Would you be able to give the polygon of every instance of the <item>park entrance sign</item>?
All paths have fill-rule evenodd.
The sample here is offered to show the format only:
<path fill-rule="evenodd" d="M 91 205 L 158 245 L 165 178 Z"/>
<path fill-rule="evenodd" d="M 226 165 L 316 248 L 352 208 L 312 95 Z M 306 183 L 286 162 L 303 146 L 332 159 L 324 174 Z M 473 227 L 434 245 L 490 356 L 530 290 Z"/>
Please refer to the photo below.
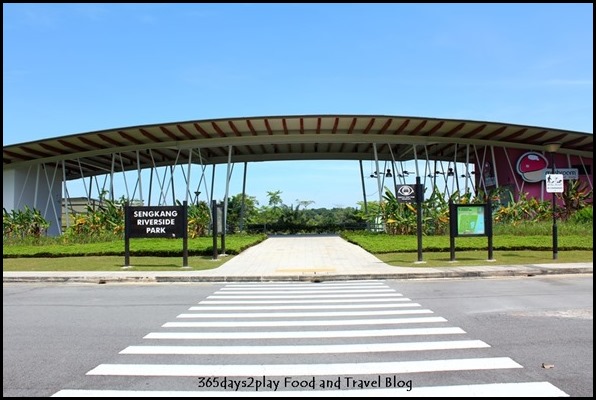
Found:
<path fill-rule="evenodd" d="M 183 238 L 183 267 L 187 266 L 187 258 L 188 253 L 187 246 L 187 202 L 185 201 L 183 206 L 131 206 L 125 205 L 125 267 L 129 267 L 130 253 L 129 238 Z"/>
<path fill-rule="evenodd" d="M 184 234 L 184 210 L 182 206 L 167 206 L 163 207 L 127 207 L 126 219 L 128 228 L 128 236 L 137 238 L 142 237 L 158 237 L 181 238 Z"/>

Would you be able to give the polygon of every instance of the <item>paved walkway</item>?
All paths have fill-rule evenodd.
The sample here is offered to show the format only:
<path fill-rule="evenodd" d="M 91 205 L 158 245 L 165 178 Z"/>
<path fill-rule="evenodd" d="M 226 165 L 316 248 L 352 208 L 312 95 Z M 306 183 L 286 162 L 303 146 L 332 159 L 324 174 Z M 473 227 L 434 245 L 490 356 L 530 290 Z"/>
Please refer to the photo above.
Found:
<path fill-rule="evenodd" d="M 593 274 L 593 263 L 516 265 L 512 266 L 490 265 L 489 261 L 484 265 L 460 267 L 455 262 L 453 266 L 437 268 L 424 267 L 424 262 L 418 267 L 400 267 L 390 266 L 359 247 L 333 235 L 299 236 L 273 236 L 233 257 L 218 268 L 202 271 L 181 270 L 177 271 L 154 271 L 76 272 L 3 272 L 3 282 L 85 282 L 96 283 L 119 282 L 192 282 L 275 281 L 311 281 L 365 279 L 407 279 L 518 276 L 530 276 L 552 274 Z"/>

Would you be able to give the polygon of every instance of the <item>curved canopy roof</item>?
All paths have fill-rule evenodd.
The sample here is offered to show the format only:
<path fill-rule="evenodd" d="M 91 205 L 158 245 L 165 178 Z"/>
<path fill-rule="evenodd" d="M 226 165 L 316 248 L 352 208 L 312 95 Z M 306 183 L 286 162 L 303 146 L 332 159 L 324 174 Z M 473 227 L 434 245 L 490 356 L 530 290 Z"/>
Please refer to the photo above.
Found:
<path fill-rule="evenodd" d="M 114 167 L 113 153 L 119 154 L 116 171 L 188 163 L 190 157 L 192 163 L 205 165 L 226 163 L 232 145 L 232 162 L 247 162 L 289 160 L 372 160 L 376 144 L 378 160 L 408 161 L 416 158 L 447 161 L 474 162 L 473 151 L 468 153 L 467 146 L 493 146 L 543 151 L 548 143 L 561 143 L 558 153 L 593 158 L 593 135 L 588 133 L 493 122 L 414 117 L 373 115 L 300 115 L 296 116 L 266 116 L 200 120 L 127 127 L 84 133 L 7 146 L 3 148 L 4 170 L 40 163 L 65 163 L 67 180 L 109 173 Z"/>

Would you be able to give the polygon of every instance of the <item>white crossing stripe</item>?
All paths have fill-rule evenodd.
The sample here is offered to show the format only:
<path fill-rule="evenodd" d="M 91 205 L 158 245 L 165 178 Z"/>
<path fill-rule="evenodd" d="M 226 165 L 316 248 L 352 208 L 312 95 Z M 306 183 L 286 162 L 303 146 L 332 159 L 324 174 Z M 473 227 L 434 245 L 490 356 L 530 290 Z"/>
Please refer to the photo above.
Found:
<path fill-rule="evenodd" d="M 412 379 L 397 376 L 417 373 L 485 370 L 516 369 L 524 368 L 509 357 L 419 360 L 414 361 L 301 364 L 101 364 L 86 373 L 91 376 L 188 377 L 233 382 L 227 385 L 205 387 L 206 391 L 126 390 L 61 390 L 51 397 L 317 397 L 570 397 L 549 382 L 497 383 L 417 387 Z M 464 334 L 462 329 L 454 327 L 395 329 L 327 330 L 333 326 L 383 325 L 447 322 L 443 317 L 426 317 L 335 320 L 328 317 L 383 316 L 423 314 L 433 314 L 429 309 L 404 309 L 422 306 L 386 287 L 383 282 L 372 281 L 364 283 L 292 283 L 284 284 L 252 283 L 228 285 L 188 310 L 195 312 L 177 315 L 181 319 L 204 319 L 199 322 L 167 322 L 163 328 L 232 328 L 227 332 L 155 332 L 147 334 L 143 339 L 184 340 L 243 340 L 325 338 L 352 338 Z M 346 354 L 478 349 L 492 347 L 481 340 L 440 340 L 436 341 L 346 344 L 242 345 L 193 345 L 161 345 L 127 346 L 119 355 L 154 355 L 173 356 L 228 355 Z M 243 332 L 236 328 L 257 327 L 309 327 L 321 326 L 318 331 L 259 331 Z M 313 387 L 282 385 L 289 379 L 298 383 L 312 381 Z M 288 320 L 230 321 L 244 318 L 288 318 Z M 263 385 L 241 386 L 242 382 L 262 380 Z M 301 317 L 320 317 L 325 320 L 295 320 Z"/>
<path fill-rule="evenodd" d="M 412 323 L 446 322 L 447 320 L 441 317 L 417 317 L 415 318 L 379 319 L 336 320 L 314 320 L 298 321 L 294 320 L 266 321 L 232 321 L 196 322 L 170 322 L 166 323 L 161 327 L 193 327 L 197 328 L 212 327 L 228 327 L 232 328 L 247 327 L 270 327 L 293 326 L 328 326 L 351 325 L 380 325 Z"/>
<path fill-rule="evenodd" d="M 383 297 L 401 297 L 401 294 L 391 293 L 383 294 L 385 293 L 351 294 L 323 294 L 308 292 L 309 293 L 284 295 L 213 295 L 206 297 L 209 299 L 295 299 L 302 298 L 313 299 L 336 298 L 360 298 Z"/>
<path fill-rule="evenodd" d="M 348 303 L 353 304 L 355 299 L 347 298 L 349 299 L 327 299 L 311 300 L 307 299 L 295 300 L 205 300 L 198 303 L 199 304 L 307 304 L 311 303 L 322 304 Z M 369 303 L 390 302 L 392 301 L 401 302 L 411 301 L 411 299 L 402 297 L 394 298 L 393 296 L 388 298 L 361 299 L 357 300 L 359 304 Z"/>
<path fill-rule="evenodd" d="M 414 342 L 402 343 L 380 343 L 336 345 L 298 345 L 276 346 L 130 346 L 121 351 L 120 354 L 152 354 L 185 355 L 248 355 L 295 354 L 326 354 L 331 353 L 335 354 L 389 352 L 465 349 L 480 348 L 486 348 L 491 346 L 480 340 L 462 340 L 457 341 Z"/>
<path fill-rule="evenodd" d="M 278 290 L 261 290 L 257 291 L 241 290 L 229 290 L 224 292 L 226 295 L 231 294 L 303 294 L 336 293 L 373 293 L 386 292 L 395 293 L 394 289 L 377 288 L 363 289 L 356 289 L 351 288 L 347 289 L 329 289 L 317 290 L 316 292 L 312 290 L 299 290 L 301 289 L 293 290 L 288 289 Z M 214 294 L 217 295 L 222 291 L 219 291 Z"/>
<path fill-rule="evenodd" d="M 286 331 L 274 332 L 270 331 L 264 332 L 156 332 L 147 334 L 144 338 L 149 339 L 227 339 L 277 339 L 300 338 L 333 338 L 366 337 L 403 336 L 426 335 L 461 334 L 467 333 L 459 327 L 448 327 L 446 328 L 419 328 L 368 330 L 323 331 Z"/>
<path fill-rule="evenodd" d="M 258 306 L 244 306 L 240 305 L 232 306 L 206 306 L 202 305 L 190 307 L 188 311 L 226 311 L 249 310 L 287 310 L 310 309 L 326 309 L 330 308 L 337 309 L 389 308 L 414 307 L 420 307 L 420 304 L 416 303 L 386 303 L 382 304 L 356 304 L 332 305 L 334 306 L 326 305 L 284 305 L 266 306 L 262 305 Z"/>
<path fill-rule="evenodd" d="M 324 317 L 357 316 L 369 316 L 392 315 L 430 314 L 433 311 L 426 309 L 414 309 L 412 310 L 385 310 L 369 311 L 340 311 L 322 312 L 318 311 L 312 312 L 280 312 L 250 313 L 223 313 L 219 314 L 213 313 L 201 313 L 181 314 L 176 317 L 179 318 L 271 318 L 288 317 L 292 318 L 301 317 Z"/>
<path fill-rule="evenodd" d="M 240 283 L 230 283 L 220 290 L 231 288 L 269 288 L 273 287 L 274 288 L 283 287 L 294 288 L 298 287 L 315 289 L 321 287 L 325 288 L 328 287 L 367 287 L 380 286 L 387 287 L 386 283 L 382 281 L 339 281 L 333 282 L 330 281 L 326 282 L 321 282 L 314 284 L 310 282 L 275 283 L 256 283 L 252 282 Z"/>
<path fill-rule="evenodd" d="M 319 397 L 357 397 L 361 398 L 390 397 L 425 397 L 429 398 L 450 397 L 545 397 L 569 397 L 569 395 L 548 382 L 521 382 L 519 383 L 502 383 L 444 386 L 424 387 L 413 386 L 409 392 L 406 388 L 400 388 L 333 390 L 314 390 L 306 391 L 302 390 L 272 391 L 189 391 L 138 391 L 116 390 L 62 390 L 50 397 L 160 397 L 164 398 L 177 397 L 248 397 L 298 397 L 302 398 Z"/>
<path fill-rule="evenodd" d="M 265 377 L 280 376 L 358 375 L 415 373 L 428 372 L 478 370 L 524 368 L 509 357 L 497 357 L 495 358 L 479 358 L 392 362 L 347 363 L 329 364 L 259 364 L 243 365 L 237 364 L 215 365 L 202 365 L 150 364 L 101 364 L 88 372 L 87 375 L 134 376 L 175 376 L 179 377 L 190 376 L 195 377 L 222 376 L 238 376 L 242 377 L 253 376 Z"/>
<path fill-rule="evenodd" d="M 320 282 L 315 285 L 311 283 L 307 282 L 273 283 L 275 282 L 266 283 L 265 284 L 248 282 L 243 284 L 229 284 L 218 290 L 230 290 L 245 289 L 249 290 L 253 289 L 257 290 L 262 289 L 273 289 L 286 288 L 316 290 L 330 288 L 348 289 L 353 288 L 390 287 L 386 283 L 382 282 L 342 281 L 345 283 L 330 283 Z"/>

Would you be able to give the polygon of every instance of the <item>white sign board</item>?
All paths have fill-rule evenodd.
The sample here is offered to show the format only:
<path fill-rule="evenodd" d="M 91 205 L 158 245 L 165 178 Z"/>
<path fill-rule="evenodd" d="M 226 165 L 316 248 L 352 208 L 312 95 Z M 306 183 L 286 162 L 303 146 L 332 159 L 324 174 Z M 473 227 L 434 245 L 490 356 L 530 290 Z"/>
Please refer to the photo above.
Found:
<path fill-rule="evenodd" d="M 564 191 L 563 184 L 564 177 L 563 174 L 545 174 L 546 189 L 547 193 L 561 193 Z"/>

